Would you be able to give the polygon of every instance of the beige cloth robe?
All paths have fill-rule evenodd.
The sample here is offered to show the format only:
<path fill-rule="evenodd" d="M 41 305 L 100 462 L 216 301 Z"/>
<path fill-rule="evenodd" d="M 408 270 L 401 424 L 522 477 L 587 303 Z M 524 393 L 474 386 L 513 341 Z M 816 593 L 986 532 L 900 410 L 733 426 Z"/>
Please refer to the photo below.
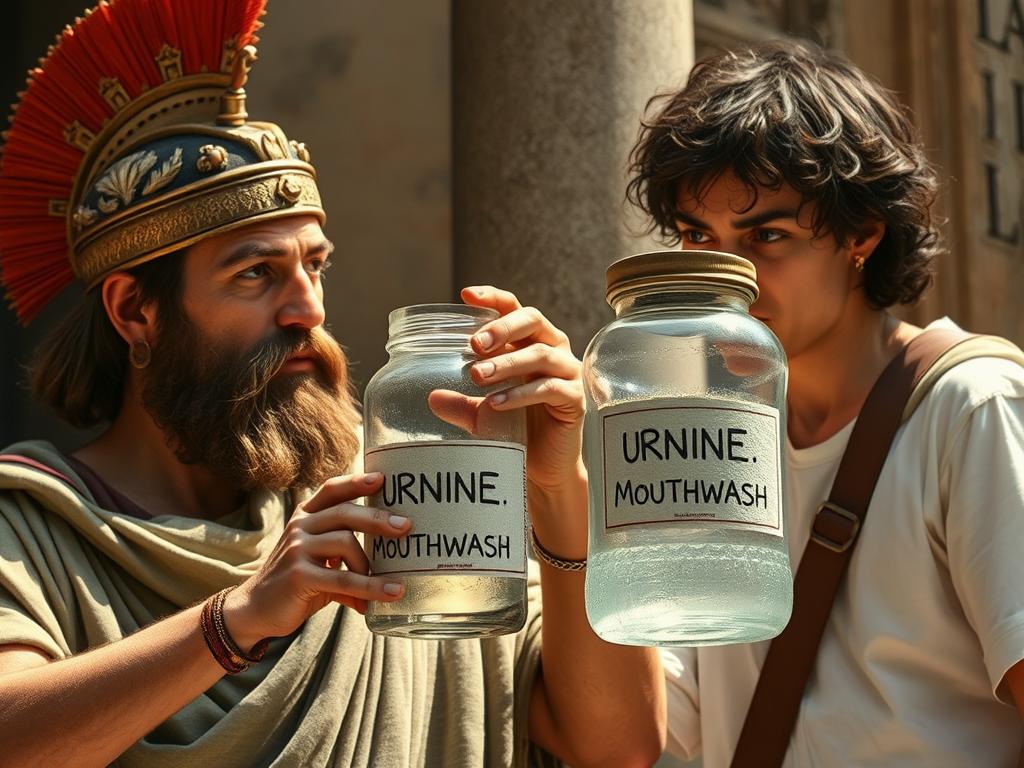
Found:
<path fill-rule="evenodd" d="M 115 764 L 129 767 L 214 766 L 525 766 L 528 758 L 527 721 L 529 694 L 538 669 L 540 650 L 539 590 L 533 584 L 528 625 L 517 635 L 478 641 L 415 641 L 371 635 L 359 613 L 332 605 L 317 613 L 292 637 L 274 640 L 264 662 L 237 676 L 226 676 L 128 750 Z M 125 636 L 252 574 L 277 541 L 289 511 L 285 496 L 254 492 L 245 507 L 216 521 L 166 516 L 145 521 L 100 508 L 65 459 L 47 442 L 25 442 L 6 449 L 56 469 L 77 486 L 20 464 L 0 463 L 0 644 L 28 644 L 58 659 Z"/>

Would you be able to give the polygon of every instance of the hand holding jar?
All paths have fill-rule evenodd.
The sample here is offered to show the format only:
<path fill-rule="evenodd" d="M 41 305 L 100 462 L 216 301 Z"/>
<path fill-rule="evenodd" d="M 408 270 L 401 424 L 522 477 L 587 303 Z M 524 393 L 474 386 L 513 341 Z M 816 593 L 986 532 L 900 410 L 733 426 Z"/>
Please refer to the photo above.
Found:
<path fill-rule="evenodd" d="M 572 353 L 568 337 L 535 308 L 522 306 L 513 293 L 490 286 L 464 288 L 461 295 L 466 304 L 495 310 L 502 316 L 486 324 L 471 338 L 473 349 L 484 359 L 471 366 L 471 376 L 478 385 L 489 387 L 499 383 L 522 382 L 486 397 L 486 406 L 498 412 L 526 408 L 528 439 L 527 463 L 528 483 L 541 491 L 556 491 L 568 480 L 576 480 L 581 469 L 581 434 L 584 404 L 580 362 Z M 438 392 L 431 396 L 431 407 L 443 418 L 452 417 L 469 426 L 481 417 L 483 398 L 469 398 L 449 392 Z"/>
<path fill-rule="evenodd" d="M 412 534 L 399 541 L 371 537 L 366 548 L 374 574 L 401 578 L 407 595 L 397 603 L 370 603 L 366 623 L 375 632 L 425 638 L 476 637 L 514 632 L 525 622 L 526 534 L 526 487 L 532 502 L 550 501 L 570 487 L 585 499 L 585 483 L 580 456 L 583 399 L 579 363 L 571 354 L 567 338 L 535 309 L 522 307 L 515 295 L 489 286 L 463 290 L 466 305 L 418 305 L 391 312 L 388 348 L 392 360 L 371 379 L 365 395 L 365 467 L 385 474 L 384 486 L 369 502 L 411 518 Z M 576 548 L 586 553 L 586 522 L 583 514 L 570 522 Z M 559 505 L 538 502 L 536 508 L 553 509 Z"/>
<path fill-rule="evenodd" d="M 475 286 L 463 290 L 461 296 L 467 304 L 496 310 L 502 317 L 485 324 L 472 338 L 473 349 L 484 359 L 470 367 L 473 380 L 483 386 L 504 385 L 487 399 L 488 408 L 501 412 L 525 408 L 527 424 L 527 474 L 530 515 L 538 540 L 557 552 L 558 556 L 585 563 L 587 555 L 587 520 L 582 516 L 577 518 L 566 511 L 576 506 L 565 502 L 566 494 L 571 496 L 576 488 L 585 494 L 586 474 L 581 455 L 582 425 L 585 410 L 581 362 L 573 355 L 568 337 L 536 308 L 522 305 L 513 293 L 490 286 Z M 432 407 L 462 402 L 462 408 L 476 408 L 479 415 L 481 403 L 469 404 L 463 399 L 436 392 L 431 401 Z"/>

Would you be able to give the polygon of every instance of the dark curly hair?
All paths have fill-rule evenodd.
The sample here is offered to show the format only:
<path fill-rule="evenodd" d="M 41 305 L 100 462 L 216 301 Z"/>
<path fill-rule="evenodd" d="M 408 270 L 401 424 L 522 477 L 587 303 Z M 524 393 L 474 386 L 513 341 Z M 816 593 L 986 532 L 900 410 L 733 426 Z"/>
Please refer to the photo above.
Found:
<path fill-rule="evenodd" d="M 864 269 L 864 286 L 869 302 L 877 309 L 914 302 L 931 282 L 930 261 L 940 250 L 938 230 L 930 210 L 937 191 L 937 180 L 917 138 L 908 115 L 891 94 L 843 58 L 813 46 L 789 42 L 771 42 L 739 52 L 728 52 L 699 61 L 682 91 L 654 96 L 646 108 L 652 119 L 645 119 L 631 156 L 627 198 L 651 216 L 650 232 L 658 232 L 670 244 L 678 244 L 677 197 L 682 184 L 699 201 L 717 178 L 730 171 L 753 192 L 751 207 L 756 203 L 758 187 L 777 191 L 785 183 L 815 205 L 814 235 L 831 234 L 841 243 L 858 234 L 867 220 L 883 220 L 886 232 Z"/>

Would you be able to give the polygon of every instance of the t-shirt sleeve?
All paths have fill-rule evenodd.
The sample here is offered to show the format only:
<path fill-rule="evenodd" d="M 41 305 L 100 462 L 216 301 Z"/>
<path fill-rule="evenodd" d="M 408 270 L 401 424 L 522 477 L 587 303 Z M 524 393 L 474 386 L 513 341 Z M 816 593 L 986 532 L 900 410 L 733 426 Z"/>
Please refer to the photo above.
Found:
<path fill-rule="evenodd" d="M 667 752 L 685 761 L 691 760 L 701 753 L 701 738 L 697 665 L 697 649 L 688 648 L 660 648 L 659 652 L 665 676 L 667 699 Z"/>
<path fill-rule="evenodd" d="M 971 409 L 952 436 L 944 463 L 943 478 L 947 498 L 946 541 L 951 577 L 964 611 L 982 646 L 984 662 L 995 695 L 1012 706 L 1012 700 L 1002 684 L 1006 672 L 1024 657 L 1024 397 L 996 393 Z"/>

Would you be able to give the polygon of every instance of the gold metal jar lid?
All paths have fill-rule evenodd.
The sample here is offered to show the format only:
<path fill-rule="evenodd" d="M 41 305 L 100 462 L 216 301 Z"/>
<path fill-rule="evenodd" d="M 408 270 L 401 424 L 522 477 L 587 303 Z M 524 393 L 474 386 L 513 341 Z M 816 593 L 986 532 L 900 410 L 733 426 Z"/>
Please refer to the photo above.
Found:
<path fill-rule="evenodd" d="M 691 284 L 720 285 L 740 290 L 753 302 L 758 296 L 755 266 L 748 260 L 736 255 L 722 252 L 695 250 L 672 250 L 636 254 L 615 261 L 606 270 L 606 299 L 611 306 L 623 292 L 648 286 L 678 284 Z"/>

